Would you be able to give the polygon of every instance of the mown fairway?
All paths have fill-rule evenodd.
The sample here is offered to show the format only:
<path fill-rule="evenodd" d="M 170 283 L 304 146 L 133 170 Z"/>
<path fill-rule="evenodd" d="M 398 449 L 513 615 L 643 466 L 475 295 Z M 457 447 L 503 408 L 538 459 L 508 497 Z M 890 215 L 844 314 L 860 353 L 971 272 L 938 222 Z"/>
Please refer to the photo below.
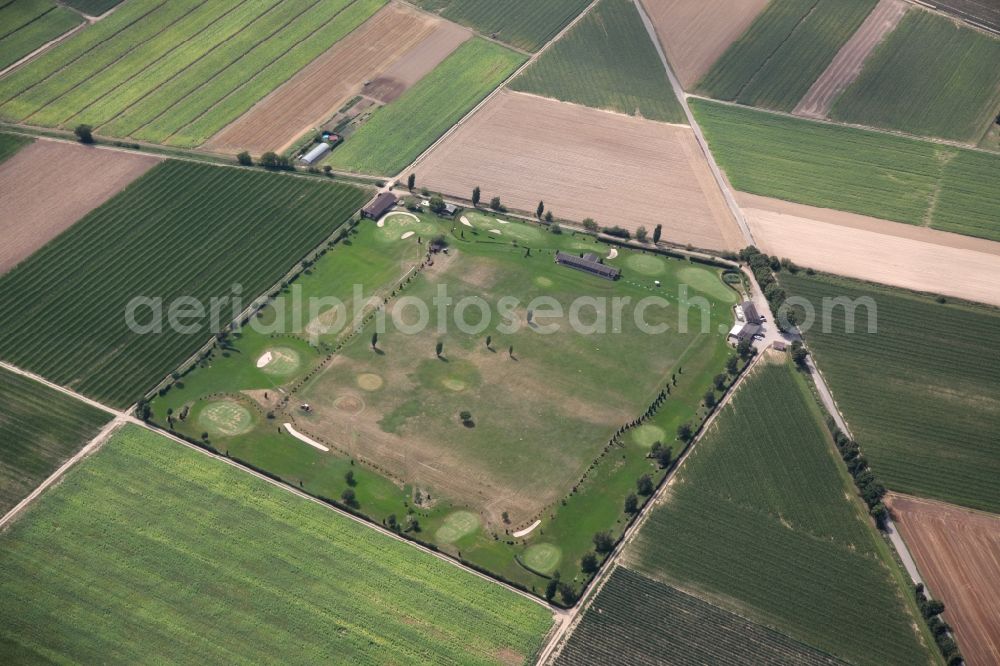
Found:
<path fill-rule="evenodd" d="M 547 610 L 492 583 L 248 475 L 145 430 L 129 426 L 69 476 L 0 537 L 0 593 L 4 597 L 0 646 L 10 661 L 21 663 L 43 660 L 137 664 L 153 655 L 168 655 L 174 663 L 271 662 L 375 664 L 457 663 L 478 664 L 522 663 L 531 659 L 552 621 Z"/>
<path fill-rule="evenodd" d="M 845 471 L 840 468 L 819 411 L 802 378 L 787 363 L 759 365 L 687 460 L 662 505 L 650 515 L 627 557 L 639 571 L 743 614 L 823 651 L 858 664 L 929 663 L 929 658 L 912 626 L 917 620 L 909 613 L 908 592 L 900 587 L 901 576 L 890 573 L 888 548 L 874 535 Z"/>
<path fill-rule="evenodd" d="M 4 134 L 0 134 L 0 163 L 14 154 L 24 146 L 32 142 L 33 139 L 17 135 Z"/>
<path fill-rule="evenodd" d="M 484 35 L 495 35 L 497 39 L 524 50 L 535 51 L 551 39 L 589 4 L 589 0 L 513 0 L 498 2 L 494 0 L 416 0 L 416 4 L 456 22 L 472 27 Z"/>
<path fill-rule="evenodd" d="M 6 68 L 45 44 L 80 24 L 83 20 L 79 15 L 57 4 L 51 0 L 15 0 L 4 3 L 0 8 L 0 69 Z"/>
<path fill-rule="evenodd" d="M 833 105 L 830 117 L 848 122 L 896 129 L 918 134 L 977 143 L 984 135 L 1000 110 L 1000 39 L 967 27 L 961 27 L 949 18 L 922 11 L 910 11 L 892 34 L 873 53 L 856 81 Z"/>
<path fill-rule="evenodd" d="M 840 0 L 833 2 L 818 0 L 773 0 L 742 37 L 728 49 L 698 85 L 699 92 L 719 99 L 787 111 L 791 111 L 877 4 L 877 0 Z"/>
<path fill-rule="evenodd" d="M 152 170 L 0 279 L 0 306 L 5 314 L 0 324 L 0 357 L 89 395 L 118 406 L 128 405 L 203 343 L 211 333 L 207 316 L 193 322 L 189 335 L 178 332 L 165 321 L 170 304 L 178 297 L 195 297 L 207 312 L 210 298 L 230 296 L 232 284 L 241 284 L 244 303 L 254 298 L 347 219 L 368 196 L 355 187 L 251 171 L 180 162 L 166 162 Z M 126 306 L 134 297 L 163 298 L 163 333 L 140 335 L 131 331 L 126 322 Z M 151 316 L 149 308 L 139 308 L 137 322 L 147 324 Z M 231 300 L 220 317 L 223 327 L 233 315 Z"/>
<path fill-rule="evenodd" d="M 370 174 L 394 175 L 409 164 L 515 70 L 524 60 L 523 56 L 500 45 L 475 37 L 463 44 L 430 73 L 391 104 L 378 110 L 368 121 L 341 146 L 334 151 L 327 162 L 336 168 Z"/>
<path fill-rule="evenodd" d="M 97 133 L 188 147 L 198 146 L 378 10 L 386 0 L 269 0 L 228 3 L 191 0 L 128 2 L 107 18 L 88 28 L 0 82 L 0 118 L 41 126 L 72 127 L 81 122 L 95 126 Z"/>
<path fill-rule="evenodd" d="M 737 655 L 741 664 L 797 664 L 808 666 L 840 663 L 839 661 L 762 625 L 756 624 L 681 591 L 620 566 L 613 573 L 578 625 L 555 661 L 556 665 L 583 666 L 621 663 L 646 665 L 663 664 L 705 664 L 728 663 Z"/>
<path fill-rule="evenodd" d="M 1000 383 L 996 380 L 1000 373 L 1000 310 L 936 303 L 929 298 L 837 278 L 782 274 L 781 283 L 790 293 L 807 298 L 821 312 L 823 298 L 873 298 L 877 305 L 877 333 L 868 334 L 870 315 L 866 308 L 857 308 L 854 334 L 846 332 L 844 307 L 837 307 L 830 315 L 830 332 L 808 331 L 806 337 L 852 429 L 877 475 L 892 489 L 914 495 L 931 497 L 1000 514 Z"/>
<path fill-rule="evenodd" d="M 0 404 L 3 412 L 0 418 L 0 515 L 4 514 L 27 495 L 97 433 L 101 426 L 112 418 L 107 414 L 19 375 L 0 369 Z"/>
<path fill-rule="evenodd" d="M 634 4 L 629 0 L 604 0 L 512 84 L 513 89 L 556 98 L 562 100 L 668 122 L 686 123 L 685 115 L 672 90 L 661 61 Z"/>
<path fill-rule="evenodd" d="M 798 119 L 694 99 L 691 106 L 707 136 L 714 155 L 736 190 L 822 207 L 832 208 L 1000 241 L 1000 188 L 996 188 L 996 175 L 1000 170 L 1000 156 L 880 133 Z"/>

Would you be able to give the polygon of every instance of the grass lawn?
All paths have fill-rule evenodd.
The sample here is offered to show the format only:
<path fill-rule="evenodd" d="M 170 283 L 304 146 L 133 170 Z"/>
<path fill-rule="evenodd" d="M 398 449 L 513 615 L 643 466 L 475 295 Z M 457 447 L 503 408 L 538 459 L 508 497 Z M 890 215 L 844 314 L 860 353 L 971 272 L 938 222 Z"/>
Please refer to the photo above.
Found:
<path fill-rule="evenodd" d="M 831 109 L 831 118 L 848 122 L 901 130 L 916 134 L 978 143 L 992 124 L 1000 108 L 1000 39 L 971 28 L 959 25 L 950 18 L 924 11 L 910 11 L 895 30 L 868 59 L 859 77 L 837 100 Z"/>
<path fill-rule="evenodd" d="M 803 643 L 856 664 L 931 663 L 931 652 L 920 644 L 929 638 L 918 631 L 910 591 L 901 587 L 902 578 L 891 571 L 888 548 L 868 521 L 845 470 L 838 461 L 818 407 L 802 378 L 787 361 L 763 360 L 685 462 L 661 506 L 653 511 L 626 557 L 638 571 L 776 629 Z"/>
<path fill-rule="evenodd" d="M 5 68 L 36 50 L 45 44 L 80 24 L 83 20 L 78 14 L 63 7 L 50 0 L 19 0 L 15 2 L 7 2 L 0 9 L 0 69 Z"/>
<path fill-rule="evenodd" d="M 527 70 L 511 83 L 513 89 L 586 105 L 673 123 L 686 123 L 685 115 L 671 88 L 663 65 L 634 4 L 629 0 L 604 0 Z"/>
<path fill-rule="evenodd" d="M 625 528 L 624 501 L 642 474 L 663 475 L 646 455 L 655 439 L 670 445 L 681 422 L 704 417 L 699 401 L 730 353 L 719 330 L 729 328 L 735 294 L 719 280 L 717 271 L 684 261 L 624 251 L 608 263 L 621 266 L 627 277 L 612 283 L 554 264 L 553 250 L 608 252 L 587 235 L 554 235 L 533 224 L 499 222 L 491 215 L 465 211 L 471 226 L 401 213 L 388 218 L 382 227 L 366 221 L 263 312 L 258 324 L 285 323 L 284 333 L 248 328 L 153 405 L 155 420 L 197 440 L 207 431 L 211 445 L 321 496 L 336 499 L 347 489 L 346 472 L 355 472 L 357 509 L 377 520 L 416 518 L 422 530 L 411 535 L 541 593 L 547 576 L 559 571 L 565 581 L 582 583 L 578 559 L 592 548 L 593 533 L 605 530 L 618 534 Z M 631 309 L 624 310 L 621 333 L 575 334 L 560 316 L 561 333 L 535 334 L 525 325 L 527 303 L 543 294 L 566 306 L 576 296 L 643 298 L 657 293 L 668 299 L 667 309 L 647 312 L 649 322 L 675 321 L 681 282 L 711 305 L 707 332 L 701 333 L 700 309 L 691 314 L 692 332 L 645 335 L 635 327 Z M 492 310 L 492 323 L 476 332 L 459 332 L 453 322 L 441 333 L 438 308 L 431 306 L 425 331 L 409 335 L 393 322 L 412 323 L 402 303 L 415 299 L 431 304 L 442 286 L 454 302 L 481 297 Z M 305 315 L 295 304 L 315 295 L 349 298 L 354 283 L 362 284 L 367 307 L 349 305 L 341 316 L 348 333 L 330 331 L 313 336 L 319 323 L 333 324 L 334 310 Z M 664 386 L 672 393 L 641 435 L 607 447 L 617 428 L 641 415 Z M 450 251 L 413 273 L 424 256 L 426 240 L 440 233 L 448 236 Z M 522 324 L 516 331 L 505 330 L 496 306 L 505 295 L 520 301 L 512 316 Z M 389 299 L 389 325 L 371 349 L 374 307 Z M 325 453 L 282 432 L 286 421 L 332 450 Z M 528 538 L 512 539 L 508 534 L 539 518 L 542 523 Z M 460 315 L 468 325 L 479 324 L 479 310 L 473 306 Z M 281 359 L 296 358 L 279 373 L 270 372 L 280 349 Z M 583 308 L 580 321 L 591 322 L 595 311 Z M 471 425 L 462 425 L 461 411 L 471 411 Z M 435 356 L 435 343 L 443 343 L 442 360 Z M 654 276 L 666 286 L 654 291 Z"/>
<path fill-rule="evenodd" d="M 4 134 L 0 133 L 0 163 L 13 155 L 24 146 L 34 142 L 31 138 L 18 135 Z"/>
<path fill-rule="evenodd" d="M 370 174 L 395 175 L 414 160 L 428 147 L 511 74 L 524 60 L 523 56 L 502 46 L 480 38 L 473 38 L 460 46 L 437 67 L 391 104 L 381 108 L 327 158 L 326 163 L 338 169 Z"/>
<path fill-rule="evenodd" d="M 790 112 L 828 66 L 842 47 L 876 6 L 878 0 L 840 0 L 833 2 L 818 0 L 773 0 L 741 38 L 732 44 L 698 85 L 698 92 L 719 99 Z"/>
<path fill-rule="evenodd" d="M 362 664 L 450 662 L 476 664 L 528 663 L 533 657 L 552 621 L 548 610 L 497 585 L 240 471 L 138 427 L 128 426 L 45 496 L 0 537 L 0 594 L 4 596 L 0 648 L 13 662 L 56 661 L 136 663 L 167 654 L 175 663 L 240 662 L 354 663 Z"/>
<path fill-rule="evenodd" d="M 0 306 L 6 314 L 0 323 L 0 357 L 117 407 L 131 404 L 214 334 L 209 315 L 212 297 L 229 298 L 238 283 L 241 302 L 248 303 L 345 222 L 370 195 L 359 188 L 316 180 L 169 160 L 146 173 L 117 196 L 95 210 L 0 279 Z M 127 306 L 136 298 L 162 299 L 163 329 L 137 333 L 127 324 Z M 204 316 L 193 321 L 182 316 L 180 328 L 166 325 L 170 307 L 178 297 L 192 297 L 200 302 Z M 147 324 L 157 308 L 154 303 L 136 309 L 136 323 Z M 233 317 L 231 299 L 219 319 L 219 329 Z"/>
<path fill-rule="evenodd" d="M 838 209 L 916 225 L 922 225 L 1000 241 L 1000 188 L 996 188 L 996 174 L 1000 168 L 1000 156 L 865 130 L 810 121 L 694 99 L 691 106 L 705 132 L 714 155 L 736 190 L 822 207 Z"/>
<path fill-rule="evenodd" d="M 88 405 L 50 389 L 39 383 L 0 368 L 0 403 L 3 407 L 3 414 L 0 418 L 0 515 L 4 514 L 26 496 L 87 442 L 94 437 L 102 426 L 110 420 L 109 415 Z"/>
<path fill-rule="evenodd" d="M 803 297 L 819 306 L 824 298 L 843 296 L 853 299 L 871 297 L 877 305 L 876 333 L 867 333 L 871 316 L 865 308 L 857 311 L 854 334 L 846 333 L 844 307 L 833 310 L 830 332 L 810 331 L 805 336 L 873 470 L 889 488 L 912 495 L 929 497 L 1000 514 L 1000 405 L 1000 359 L 997 355 L 1000 311 L 992 308 L 938 303 L 929 298 L 894 289 L 831 277 L 781 274 L 781 283 L 793 295 Z"/>

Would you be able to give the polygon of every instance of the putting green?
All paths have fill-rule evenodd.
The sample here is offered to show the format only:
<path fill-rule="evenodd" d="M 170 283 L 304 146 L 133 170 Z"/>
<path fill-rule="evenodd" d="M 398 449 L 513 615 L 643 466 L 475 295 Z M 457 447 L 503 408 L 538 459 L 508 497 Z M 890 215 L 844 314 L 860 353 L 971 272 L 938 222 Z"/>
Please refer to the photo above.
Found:
<path fill-rule="evenodd" d="M 632 254 L 626 258 L 625 263 L 627 267 L 643 275 L 650 276 L 657 276 L 666 273 L 666 261 L 662 258 L 657 256 L 641 254 Z"/>
<path fill-rule="evenodd" d="M 200 426 L 211 435 L 233 436 L 245 433 L 251 430 L 254 424 L 252 415 L 249 410 L 236 402 L 229 400 L 219 400 L 207 404 L 201 409 L 197 419 Z"/>
<path fill-rule="evenodd" d="M 270 354 L 270 359 L 261 368 L 262 371 L 271 375 L 290 375 L 297 371 L 300 365 L 300 361 L 298 352 L 288 347 L 274 347 L 266 350 L 261 358 Z"/>
<path fill-rule="evenodd" d="M 553 285 L 553 281 L 549 278 L 543 276 L 539 276 L 534 279 L 534 281 L 537 285 L 543 287 L 550 287 Z"/>
<path fill-rule="evenodd" d="M 465 390 L 466 386 L 465 382 L 451 377 L 447 377 L 442 380 L 443 386 L 449 390 L 453 391 L 458 392 Z"/>
<path fill-rule="evenodd" d="M 473 513 L 466 511 L 458 511 L 450 514 L 444 519 L 444 523 L 435 533 L 436 540 L 443 543 L 452 543 L 476 531 L 479 527 L 480 522 L 478 517 Z"/>
<path fill-rule="evenodd" d="M 511 237 L 523 242 L 532 242 L 541 239 L 543 233 L 538 229 L 534 228 L 525 223 L 511 223 L 503 226 L 501 230 L 505 236 Z"/>
<path fill-rule="evenodd" d="M 554 572 L 561 559 L 561 549 L 552 544 L 543 543 L 531 546 L 523 553 L 522 560 L 527 567 L 535 571 L 545 574 Z"/>
<path fill-rule="evenodd" d="M 632 430 L 632 438 L 634 442 L 643 447 L 648 448 L 652 448 L 653 444 L 657 442 L 664 442 L 665 436 L 665 431 L 658 426 L 647 424 L 638 427 Z"/>
<path fill-rule="evenodd" d="M 737 297 L 735 291 L 723 283 L 720 277 L 708 269 L 696 266 L 687 266 L 678 271 L 678 278 L 682 284 L 687 284 L 692 288 L 702 292 L 714 298 L 727 302 L 735 302 Z"/>
<path fill-rule="evenodd" d="M 365 373 L 357 376 L 356 380 L 358 387 L 366 391 L 375 391 L 381 388 L 384 384 L 383 380 L 379 375 L 371 373 Z"/>
<path fill-rule="evenodd" d="M 412 231 L 426 240 L 437 233 L 438 229 L 433 223 L 415 220 L 407 215 L 398 213 L 384 219 L 384 225 L 377 229 L 376 235 L 379 240 L 385 242 L 397 242 L 404 233 Z"/>

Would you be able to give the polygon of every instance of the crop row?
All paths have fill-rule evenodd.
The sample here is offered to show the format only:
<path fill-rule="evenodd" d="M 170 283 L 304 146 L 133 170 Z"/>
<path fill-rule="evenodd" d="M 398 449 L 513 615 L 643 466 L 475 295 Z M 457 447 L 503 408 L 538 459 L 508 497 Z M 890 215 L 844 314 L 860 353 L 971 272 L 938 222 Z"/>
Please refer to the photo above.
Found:
<path fill-rule="evenodd" d="M 82 20 L 77 14 L 49 0 L 26 0 L 8 3 L 0 9 L 0 70 L 7 67 L 48 42 L 80 24 Z"/>
<path fill-rule="evenodd" d="M 417 0 L 417 4 L 429 10 L 439 12 L 446 18 L 472 27 L 482 34 L 491 35 L 518 48 L 535 52 L 551 39 L 589 4 L 589 0 L 547 0 L 543 3 L 536 0 L 507 0 L 503 3 L 492 0 Z"/>
<path fill-rule="evenodd" d="M 165 328 L 161 334 L 137 335 L 125 322 L 125 307 L 133 297 L 161 298 L 168 304 L 178 297 L 194 297 L 207 306 L 210 297 L 227 295 L 232 284 L 241 284 L 246 301 L 257 295 L 351 215 L 365 199 L 365 192 L 353 187 L 261 173 L 168 161 L 156 168 L 0 280 L 3 291 L 0 303 L 8 315 L 0 325 L 1 355 L 56 381 L 117 405 L 126 405 L 198 347 L 210 332 L 207 321 L 200 322 L 189 335 Z"/>

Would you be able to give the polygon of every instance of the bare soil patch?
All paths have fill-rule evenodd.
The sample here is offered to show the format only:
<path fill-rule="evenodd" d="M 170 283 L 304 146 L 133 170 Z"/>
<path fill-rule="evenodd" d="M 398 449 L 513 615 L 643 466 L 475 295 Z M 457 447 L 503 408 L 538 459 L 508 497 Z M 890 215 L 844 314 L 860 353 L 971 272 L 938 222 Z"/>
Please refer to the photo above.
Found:
<path fill-rule="evenodd" d="M 793 111 L 797 115 L 815 118 L 825 118 L 837 97 L 850 86 L 861 72 L 865 62 L 874 49 L 895 29 L 910 5 L 902 0 L 880 0 L 880 2 L 851 38 L 841 49 L 826 70 L 815 82 Z"/>
<path fill-rule="evenodd" d="M 789 258 L 798 264 L 827 272 L 909 289 L 935 293 L 1000 306 L 1000 290 L 997 286 L 1000 273 L 1000 243 L 838 211 L 813 207 L 741 193 L 736 196 L 745 213 L 758 246 L 767 253 Z"/>
<path fill-rule="evenodd" d="M 715 62 L 736 39 L 741 36 L 768 4 L 768 0 L 741 0 L 737 3 L 730 0 L 640 0 L 650 18 L 668 58 L 684 89 L 691 89 L 704 76 Z"/>
<path fill-rule="evenodd" d="M 39 139 L 19 151 L 0 165 L 0 239 L 0 273 L 6 272 L 68 228 L 92 209 L 102 204 L 162 160 L 155 157 Z"/>
<path fill-rule="evenodd" d="M 952 626 L 967 664 L 973 666 L 1000 663 L 1000 517 L 938 502 L 892 494 L 886 501 L 932 595 L 946 603 L 944 617 Z"/>
<path fill-rule="evenodd" d="M 427 73 L 471 35 L 468 30 L 399 2 L 391 2 L 354 31 L 317 58 L 235 121 L 223 129 L 205 144 L 207 150 L 233 153 L 245 150 L 255 153 L 286 150 L 297 138 L 330 117 L 354 96 L 371 92 L 374 99 L 385 103 L 394 99 Z"/>
<path fill-rule="evenodd" d="M 557 217 L 577 221 L 592 217 L 601 225 L 620 225 L 633 230 L 663 224 L 663 240 L 711 249 L 738 248 L 741 237 L 690 128 L 666 124 L 505 90 L 432 151 L 417 168 L 422 182 L 432 189 L 465 197 L 477 185 L 482 187 L 484 199 L 497 195 L 508 207 L 533 212 L 540 198 Z"/>

